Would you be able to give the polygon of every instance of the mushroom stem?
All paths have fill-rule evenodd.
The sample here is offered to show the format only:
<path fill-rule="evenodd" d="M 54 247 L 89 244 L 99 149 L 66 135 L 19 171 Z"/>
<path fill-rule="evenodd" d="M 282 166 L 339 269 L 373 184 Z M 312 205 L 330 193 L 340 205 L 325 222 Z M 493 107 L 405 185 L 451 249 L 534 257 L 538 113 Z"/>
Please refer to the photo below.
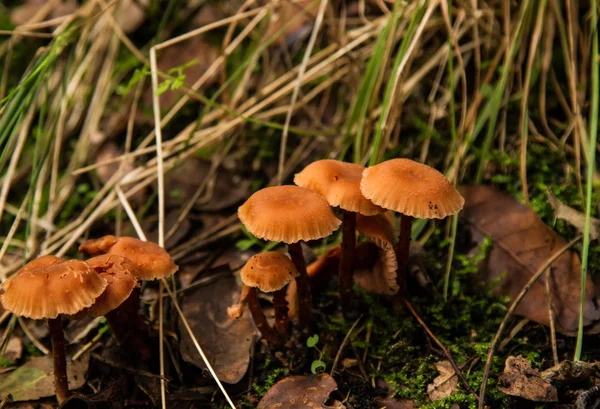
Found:
<path fill-rule="evenodd" d="M 66 361 L 66 345 L 61 318 L 60 314 L 57 318 L 47 320 L 50 334 L 53 353 L 54 379 L 56 396 L 59 404 L 69 397 L 70 393 L 68 387 L 68 383 Z"/>
<path fill-rule="evenodd" d="M 310 284 L 305 262 L 300 242 L 288 244 L 288 250 L 291 259 L 298 271 L 299 275 L 296 279 L 298 292 L 299 304 L 299 327 L 302 329 L 306 329 L 310 324 L 312 320 L 312 298 Z"/>
<path fill-rule="evenodd" d="M 410 244 L 411 238 L 412 226 L 414 217 L 401 214 L 401 221 L 400 226 L 399 241 L 396 247 L 396 251 L 398 267 L 397 274 L 397 281 L 399 288 L 399 294 L 403 296 L 406 290 L 406 278 Z"/>
<path fill-rule="evenodd" d="M 287 332 L 288 326 L 288 310 L 286 298 L 285 299 L 286 294 L 285 287 L 279 290 L 278 290 L 273 293 L 273 300 L 275 312 L 275 320 L 276 318 L 275 326 L 278 333 L 284 335 L 284 337 Z"/>
<path fill-rule="evenodd" d="M 352 307 L 352 287 L 355 264 L 356 223 L 356 213 L 345 210 L 342 211 L 342 221 L 343 231 L 339 269 L 339 276 L 340 294 L 342 309 L 345 314 L 349 313 Z"/>
<path fill-rule="evenodd" d="M 152 355 L 150 336 L 146 335 L 149 333 L 148 326 L 140 315 L 138 310 L 140 295 L 139 288 L 135 288 L 130 295 L 120 306 L 113 310 L 108 312 L 105 316 L 115 336 L 119 342 L 120 347 L 124 349 L 134 361 L 141 362 L 148 362 Z"/>
<path fill-rule="evenodd" d="M 268 323 L 259 302 L 256 292 L 256 288 L 250 288 L 247 299 L 249 308 L 251 312 L 254 322 L 257 328 L 261 333 L 263 338 L 270 343 L 275 344 L 279 344 L 279 337 L 275 331 Z"/>

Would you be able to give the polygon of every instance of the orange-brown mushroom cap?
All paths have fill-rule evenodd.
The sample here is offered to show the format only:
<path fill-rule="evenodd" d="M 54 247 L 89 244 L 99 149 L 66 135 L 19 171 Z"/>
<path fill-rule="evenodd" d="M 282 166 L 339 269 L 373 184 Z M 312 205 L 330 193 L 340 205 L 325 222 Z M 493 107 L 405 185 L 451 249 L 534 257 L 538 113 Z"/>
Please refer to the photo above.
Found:
<path fill-rule="evenodd" d="M 444 218 L 459 212 L 464 204 L 464 199 L 445 176 L 432 167 L 407 159 L 392 159 L 369 168 L 365 169 L 361 183 L 361 190 L 364 196 L 381 207 L 399 212 L 403 214 L 417 218 Z"/>
<path fill-rule="evenodd" d="M 105 236 L 95 240 L 88 240 L 80 246 L 80 251 L 84 251 L 92 254 L 106 253 L 119 255 L 132 261 L 138 268 L 136 278 L 143 280 L 151 280 L 169 277 L 177 271 L 178 267 L 166 250 L 156 244 L 151 242 L 147 242 L 131 237 L 125 237 Z"/>
<path fill-rule="evenodd" d="M 10 311 L 17 315 L 34 319 L 55 318 L 60 314 L 73 315 L 93 304 L 98 296 L 103 292 L 107 285 L 107 281 L 102 278 L 84 262 L 79 260 L 73 260 L 63 261 L 53 256 L 35 260 L 27 264 L 13 276 L 5 281 L 1 287 L 4 291 L 0 298 L 5 309 Z"/>
<path fill-rule="evenodd" d="M 105 254 L 86 260 L 86 263 L 104 279 L 106 280 L 108 284 L 104 291 L 96 300 L 94 304 L 86 310 L 93 317 L 103 316 L 123 303 L 131 294 L 138 283 L 135 277 L 137 273 L 138 269 L 131 261 L 121 256 L 114 254 Z"/>
<path fill-rule="evenodd" d="M 329 235 L 338 228 L 341 222 L 333 213 L 329 204 L 323 196 L 311 190 L 296 186 L 279 186 L 265 188 L 253 194 L 238 210 L 238 217 L 250 233 L 259 238 L 275 241 L 281 241 L 289 244 L 302 240 L 306 241 L 319 239 Z"/>
<path fill-rule="evenodd" d="M 245 286 L 258 288 L 264 292 L 273 292 L 281 289 L 299 275 L 299 274 L 294 264 L 287 256 L 282 253 L 274 251 L 269 251 L 258 254 L 250 258 L 241 271 L 241 279 Z"/>
<path fill-rule="evenodd" d="M 372 203 L 369 199 L 365 198 L 360 190 L 360 184 L 364 167 L 360 165 L 334 160 L 326 159 L 313 162 L 294 177 L 294 183 L 299 186 L 310 189 L 324 196 L 331 206 L 358 213 L 368 216 L 375 215 L 383 212 L 386 210 Z"/>

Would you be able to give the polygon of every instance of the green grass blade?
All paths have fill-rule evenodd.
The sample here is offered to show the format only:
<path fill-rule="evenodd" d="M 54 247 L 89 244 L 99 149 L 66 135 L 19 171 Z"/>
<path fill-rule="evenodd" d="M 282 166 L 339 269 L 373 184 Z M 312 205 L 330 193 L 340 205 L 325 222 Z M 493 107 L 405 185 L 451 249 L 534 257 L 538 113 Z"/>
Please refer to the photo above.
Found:
<path fill-rule="evenodd" d="M 583 315 L 587 274 L 590 243 L 590 231 L 593 187 L 593 181 L 595 166 L 595 158 L 598 127 L 599 84 L 598 59 L 599 58 L 597 28 L 597 6 L 595 1 L 592 1 L 591 19 L 592 29 L 591 84 L 592 101 L 591 99 L 590 124 L 589 155 L 587 159 L 587 168 L 585 222 L 582 255 L 581 284 L 579 322 L 576 348 L 574 358 L 577 361 L 581 359 L 583 339 Z"/>

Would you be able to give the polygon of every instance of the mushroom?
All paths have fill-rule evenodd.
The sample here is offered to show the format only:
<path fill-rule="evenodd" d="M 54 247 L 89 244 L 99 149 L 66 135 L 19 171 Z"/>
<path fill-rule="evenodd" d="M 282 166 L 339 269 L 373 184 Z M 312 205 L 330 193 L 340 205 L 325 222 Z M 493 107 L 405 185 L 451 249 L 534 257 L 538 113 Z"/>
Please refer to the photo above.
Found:
<path fill-rule="evenodd" d="M 355 266 L 356 226 L 356 215 L 372 216 L 386 211 L 364 197 L 360 190 L 360 184 L 364 167 L 356 164 L 327 159 L 313 162 L 294 177 L 294 184 L 310 189 L 324 196 L 332 207 L 339 206 L 342 210 L 342 225 L 343 229 L 342 244 L 342 252 L 339 267 L 339 275 L 340 295 L 342 310 L 347 314 L 351 309 L 352 299 L 352 285 Z"/>
<path fill-rule="evenodd" d="M 293 262 L 284 254 L 274 251 L 269 251 L 252 256 L 242 269 L 240 274 L 243 285 L 240 303 L 227 309 L 231 318 L 238 318 L 241 314 L 241 304 L 247 299 L 253 319 L 264 338 L 271 343 L 279 343 L 279 338 L 278 334 L 285 336 L 287 332 L 288 322 L 288 309 L 285 297 L 285 287 L 296 278 L 299 274 Z M 273 303 L 275 310 L 275 326 L 277 333 L 270 327 L 260 306 L 256 292 L 256 288 L 266 293 L 273 293 Z"/>
<path fill-rule="evenodd" d="M 399 289 L 397 282 L 397 275 L 398 265 L 393 243 L 394 239 L 394 233 L 393 226 L 388 217 L 389 213 L 372 216 L 357 215 L 357 230 L 376 245 L 376 251 L 366 246 L 369 242 L 365 242 L 363 246 L 357 249 L 358 257 L 365 259 L 371 259 L 372 254 L 377 254 L 374 262 L 358 267 L 354 278 L 355 282 L 368 291 L 384 295 L 393 295 L 397 293 Z M 363 253 L 362 258 L 360 253 Z"/>
<path fill-rule="evenodd" d="M 119 256 L 129 261 L 113 258 L 110 265 L 101 265 L 111 258 L 99 259 L 93 262 L 96 268 L 100 270 L 107 268 L 127 269 L 136 280 L 152 280 L 166 278 L 177 272 L 178 267 L 166 250 L 154 243 L 144 241 L 130 237 L 117 237 L 109 235 L 96 239 L 87 240 L 79 247 L 79 251 L 94 255 L 102 254 Z M 138 352 L 131 357 L 138 357 L 143 362 L 148 360 L 151 356 L 151 352 L 148 346 L 148 338 L 143 335 L 149 333 L 148 326 L 138 312 L 140 295 L 138 286 L 134 286 L 128 298 L 112 313 L 107 318 L 117 337 L 126 348 L 134 349 Z"/>
<path fill-rule="evenodd" d="M 5 309 L 19 316 L 35 319 L 47 319 L 52 346 L 54 370 L 55 389 L 58 402 L 62 403 L 69 395 L 68 382 L 66 368 L 66 346 L 61 319 L 61 315 L 73 315 L 92 305 L 96 299 L 107 287 L 107 282 L 97 274 L 83 261 L 75 260 L 66 261 L 54 256 L 43 256 L 28 263 L 15 274 L 4 282 L 1 287 L 4 292 L 0 297 L 0 301 Z"/>
<path fill-rule="evenodd" d="M 291 259 L 299 273 L 297 280 L 300 303 L 299 326 L 304 329 L 310 324 L 312 312 L 311 308 L 312 300 L 305 262 L 302 252 L 300 241 L 316 240 L 328 236 L 340 226 L 341 222 L 333 213 L 328 203 L 323 197 L 314 191 L 296 186 L 278 186 L 265 188 L 253 194 L 238 210 L 238 217 L 249 232 L 258 238 L 287 243 Z"/>
<path fill-rule="evenodd" d="M 459 212 L 464 204 L 464 199 L 445 176 L 432 167 L 407 159 L 392 159 L 369 168 L 365 169 L 361 183 L 361 190 L 364 196 L 381 207 L 395 211 L 401 214 L 401 221 L 399 239 L 396 249 L 398 265 L 398 273 L 397 278 L 400 291 L 405 291 L 405 280 L 411 235 L 412 223 L 414 218 L 434 218 L 441 219 Z"/>

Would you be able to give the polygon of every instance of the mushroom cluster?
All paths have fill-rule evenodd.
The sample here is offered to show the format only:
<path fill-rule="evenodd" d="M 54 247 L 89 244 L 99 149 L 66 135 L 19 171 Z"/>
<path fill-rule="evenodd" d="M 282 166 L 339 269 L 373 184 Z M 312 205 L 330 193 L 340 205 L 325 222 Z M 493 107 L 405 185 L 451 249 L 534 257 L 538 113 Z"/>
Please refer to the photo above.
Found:
<path fill-rule="evenodd" d="M 128 237 L 106 236 L 100 239 L 87 241 L 79 249 L 96 256 L 84 261 L 78 260 L 66 260 L 50 255 L 40 257 L 27 263 L 15 274 L 4 282 L 0 288 L 3 292 L 0 298 L 3 307 L 18 316 L 34 319 L 47 319 L 52 346 L 56 397 L 60 404 L 70 396 L 66 367 L 66 346 L 62 322 L 63 316 L 77 317 L 81 314 L 88 314 L 93 317 L 105 316 L 120 344 L 142 360 L 150 357 L 147 343 L 140 339 L 141 330 L 148 326 L 138 312 L 139 298 L 138 281 L 167 277 L 177 271 L 177 267 L 168 253 L 159 246 Z"/>
<path fill-rule="evenodd" d="M 241 315 L 244 302 L 248 304 L 258 329 L 267 342 L 278 343 L 286 333 L 287 321 L 283 321 L 282 314 L 288 310 L 281 292 L 288 283 L 288 298 L 297 304 L 299 329 L 306 329 L 311 322 L 312 308 L 311 289 L 300 242 L 319 239 L 328 236 L 342 224 L 343 228 L 338 270 L 340 303 L 346 316 L 353 311 L 352 283 L 356 282 L 370 291 L 389 295 L 398 294 L 403 297 L 406 289 L 406 274 L 413 218 L 443 218 L 461 211 L 465 201 L 455 188 L 440 172 L 426 165 L 407 159 L 392 159 L 369 168 L 335 160 L 319 160 L 310 164 L 294 177 L 295 186 L 270 187 L 257 191 L 238 209 L 238 217 L 247 230 L 258 238 L 287 243 L 290 259 L 281 253 L 263 253 L 251 258 L 242 270 L 243 287 L 240 302 L 227 310 L 230 317 L 237 318 Z M 258 303 L 255 288 L 265 292 L 274 292 L 274 306 L 276 313 L 276 330 L 270 327 Z M 400 213 L 400 229 L 398 242 L 394 245 L 393 217 L 389 211 Z M 357 247 L 357 230 L 370 241 Z M 335 216 L 331 208 L 340 207 L 341 221 Z M 289 262 L 296 267 L 287 271 L 281 265 Z"/>

